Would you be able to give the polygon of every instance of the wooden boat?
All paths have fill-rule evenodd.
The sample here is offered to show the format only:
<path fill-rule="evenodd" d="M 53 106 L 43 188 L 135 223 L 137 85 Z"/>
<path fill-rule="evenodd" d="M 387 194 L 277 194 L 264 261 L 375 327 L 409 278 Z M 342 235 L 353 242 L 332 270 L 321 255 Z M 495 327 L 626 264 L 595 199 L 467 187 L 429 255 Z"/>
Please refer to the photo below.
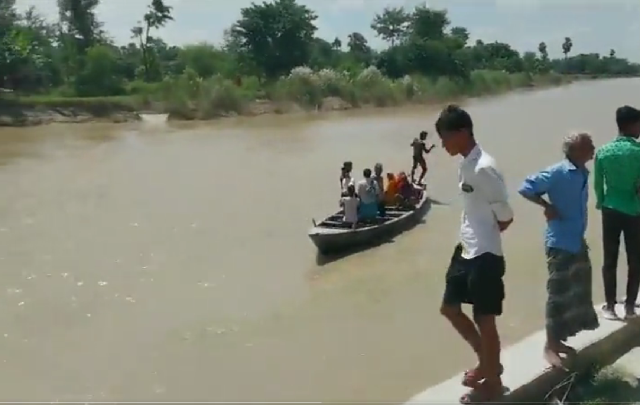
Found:
<path fill-rule="evenodd" d="M 353 248 L 367 246 L 396 235 L 416 224 L 425 214 L 429 205 L 427 193 L 423 192 L 422 197 L 414 209 L 395 207 L 387 207 L 386 215 L 368 223 L 360 224 L 354 229 L 348 227 L 342 222 L 343 212 L 339 211 L 318 223 L 314 221 L 314 225 L 308 233 L 309 237 L 321 254 L 327 254 L 336 253 Z"/>

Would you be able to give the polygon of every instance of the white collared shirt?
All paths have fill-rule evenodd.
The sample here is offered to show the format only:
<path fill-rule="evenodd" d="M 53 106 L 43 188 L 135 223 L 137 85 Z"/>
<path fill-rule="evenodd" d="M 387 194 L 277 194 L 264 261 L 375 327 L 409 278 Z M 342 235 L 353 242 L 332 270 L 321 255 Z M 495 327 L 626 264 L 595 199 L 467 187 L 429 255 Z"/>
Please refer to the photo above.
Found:
<path fill-rule="evenodd" d="M 469 155 L 464 158 L 459 167 L 459 187 L 463 196 L 463 209 L 460 233 L 460 241 L 463 247 L 462 257 L 467 258 L 472 258 L 485 253 L 492 253 L 499 256 L 503 255 L 500 230 L 497 221 L 510 221 L 513 217 L 513 212 L 508 202 L 508 196 L 504 180 L 493 158 L 476 145 Z"/>

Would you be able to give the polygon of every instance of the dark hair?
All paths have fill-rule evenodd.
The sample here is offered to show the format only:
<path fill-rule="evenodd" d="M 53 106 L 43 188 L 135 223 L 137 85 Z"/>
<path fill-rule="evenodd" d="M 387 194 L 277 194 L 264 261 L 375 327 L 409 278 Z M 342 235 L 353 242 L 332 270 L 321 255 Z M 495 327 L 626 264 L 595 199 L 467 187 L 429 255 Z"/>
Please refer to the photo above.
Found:
<path fill-rule="evenodd" d="M 628 105 L 620 107 L 616 110 L 616 121 L 618 128 L 619 132 L 623 134 L 627 131 L 629 126 L 636 124 L 640 121 L 640 110 L 637 109 Z"/>
<path fill-rule="evenodd" d="M 437 133 L 441 136 L 443 132 L 465 130 L 469 131 L 470 136 L 474 137 L 473 128 L 473 122 L 469 113 L 456 104 L 450 104 L 442 110 L 435 125 Z"/>
<path fill-rule="evenodd" d="M 353 196 L 355 193 L 355 186 L 353 184 L 349 184 L 347 188 L 347 193 L 349 196 Z"/>
<path fill-rule="evenodd" d="M 419 135 L 421 139 L 425 140 L 428 135 L 428 132 L 426 131 L 421 131 Z"/>
<path fill-rule="evenodd" d="M 367 168 L 366 167 L 363 171 L 363 175 L 366 179 L 367 178 L 371 177 L 372 172 L 371 169 Z"/>

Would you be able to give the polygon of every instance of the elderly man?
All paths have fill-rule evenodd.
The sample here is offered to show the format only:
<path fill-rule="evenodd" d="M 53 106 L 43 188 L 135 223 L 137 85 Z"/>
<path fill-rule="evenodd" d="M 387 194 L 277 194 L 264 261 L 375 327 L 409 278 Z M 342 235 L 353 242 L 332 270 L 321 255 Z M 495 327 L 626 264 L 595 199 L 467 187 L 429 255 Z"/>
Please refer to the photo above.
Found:
<path fill-rule="evenodd" d="M 562 367 L 563 356 L 573 355 L 576 351 L 564 341 L 582 331 L 595 329 L 600 325 L 592 301 L 592 269 L 587 245 L 584 239 L 587 223 L 588 179 L 589 173 L 584 165 L 593 158 L 595 149 L 591 137 L 585 133 L 568 135 L 563 144 L 564 159 L 558 163 L 527 178 L 522 185 L 519 192 L 523 197 L 541 207 L 547 222 L 545 244 L 548 272 L 546 314 L 546 344 L 544 348 L 544 357 L 552 366 Z"/>

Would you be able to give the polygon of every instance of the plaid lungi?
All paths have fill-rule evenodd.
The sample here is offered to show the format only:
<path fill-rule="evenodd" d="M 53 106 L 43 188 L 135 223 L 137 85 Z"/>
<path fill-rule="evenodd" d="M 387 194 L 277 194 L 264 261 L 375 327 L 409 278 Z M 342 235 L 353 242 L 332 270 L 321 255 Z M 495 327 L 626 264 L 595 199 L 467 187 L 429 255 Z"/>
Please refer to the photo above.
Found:
<path fill-rule="evenodd" d="M 581 250 L 575 253 L 555 248 L 547 248 L 546 252 L 548 271 L 546 314 L 546 326 L 547 332 L 552 339 L 562 342 L 584 330 L 593 330 L 599 328 L 599 321 L 592 300 L 592 268 L 589 255 L 589 247 L 584 241 Z"/>

